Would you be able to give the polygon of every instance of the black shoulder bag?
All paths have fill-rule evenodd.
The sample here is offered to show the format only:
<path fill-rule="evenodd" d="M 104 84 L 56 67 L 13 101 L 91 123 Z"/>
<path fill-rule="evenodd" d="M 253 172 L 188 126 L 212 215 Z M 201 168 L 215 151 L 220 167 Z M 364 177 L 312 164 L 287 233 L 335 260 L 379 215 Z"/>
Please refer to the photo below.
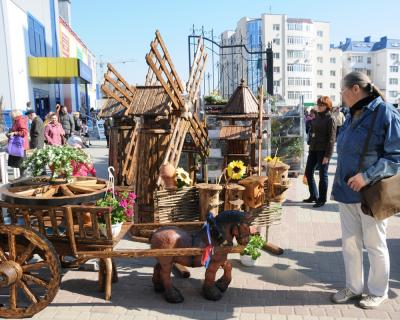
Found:
<path fill-rule="evenodd" d="M 364 214 L 371 216 L 378 220 L 383 220 L 399 212 L 400 212 L 400 192 L 399 188 L 400 184 L 400 174 L 396 174 L 396 175 L 382 179 L 377 182 L 368 185 L 361 189 L 361 208 Z M 359 166 L 357 172 L 361 173 L 364 165 L 365 156 L 368 150 L 369 143 L 377 117 L 379 105 L 373 113 L 373 118 L 364 145 L 360 158 Z"/>

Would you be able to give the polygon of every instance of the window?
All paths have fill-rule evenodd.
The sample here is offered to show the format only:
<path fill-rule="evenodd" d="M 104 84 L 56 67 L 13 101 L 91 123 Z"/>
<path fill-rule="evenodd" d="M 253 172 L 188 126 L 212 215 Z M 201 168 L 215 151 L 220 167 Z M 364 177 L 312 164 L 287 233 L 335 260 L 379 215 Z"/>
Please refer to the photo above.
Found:
<path fill-rule="evenodd" d="M 367 64 L 371 64 L 371 57 L 367 57 Z"/>
<path fill-rule="evenodd" d="M 279 31 L 280 29 L 280 25 L 278 24 L 273 24 L 273 30 L 275 31 Z"/>
<path fill-rule="evenodd" d="M 322 76 L 323 74 L 323 70 L 317 70 L 317 75 Z"/>
<path fill-rule="evenodd" d="M 335 102 L 336 97 L 333 95 L 331 97 L 330 95 L 330 99 L 333 101 L 331 102 Z"/>
<path fill-rule="evenodd" d="M 288 71 L 297 72 L 312 72 L 312 67 L 311 65 L 303 64 L 288 64 L 287 69 Z"/>
<path fill-rule="evenodd" d="M 280 80 L 275 80 L 277 81 L 273 81 L 274 88 L 275 87 L 277 86 L 278 88 L 280 85 Z"/>
<path fill-rule="evenodd" d="M 319 37 L 323 37 L 323 31 L 319 30 L 318 32 L 317 30 L 317 36 Z"/>
<path fill-rule="evenodd" d="M 371 70 L 368 70 L 367 68 L 366 73 L 368 76 L 371 76 Z"/>
<path fill-rule="evenodd" d="M 365 69 L 361 68 L 353 68 L 353 71 L 364 73 L 365 71 Z"/>
<path fill-rule="evenodd" d="M 288 77 L 288 85 L 295 86 L 311 86 L 312 84 L 311 78 L 293 77 Z"/>
<path fill-rule="evenodd" d="M 332 57 L 330 59 L 330 63 L 331 63 L 335 64 L 336 62 L 336 58 Z"/>
<path fill-rule="evenodd" d="M 273 54 L 273 58 L 278 59 L 280 58 L 280 53 L 274 52 Z"/>
<path fill-rule="evenodd" d="M 321 50 L 322 52 L 323 49 L 323 45 L 321 44 L 317 44 L 317 50 Z"/>
<path fill-rule="evenodd" d="M 391 55 L 390 53 L 390 58 L 393 60 L 399 60 L 399 54 L 394 54 L 393 52 Z"/>
<path fill-rule="evenodd" d="M 310 51 L 306 50 L 287 50 L 287 52 L 288 58 L 292 58 L 299 59 L 299 58 L 308 59 L 310 58 Z"/>
<path fill-rule="evenodd" d="M 278 38 L 274 38 L 273 41 L 274 44 L 279 45 L 280 45 L 280 39 Z"/>
<path fill-rule="evenodd" d="M 336 84 L 334 83 L 330 83 L 330 87 L 331 89 L 335 89 L 336 88 Z"/>
<path fill-rule="evenodd" d="M 323 83 L 319 82 L 318 84 L 317 82 L 317 88 L 322 89 L 323 87 Z"/>
<path fill-rule="evenodd" d="M 280 71 L 280 67 L 273 67 L 273 72 L 275 73 L 279 73 Z"/>
<path fill-rule="evenodd" d="M 303 30 L 303 24 L 301 23 L 288 23 L 288 30 L 304 31 Z"/>
<path fill-rule="evenodd" d="M 398 92 L 396 91 L 389 91 L 389 96 L 395 98 L 398 96 Z"/>
<path fill-rule="evenodd" d="M 39 21 L 29 14 L 28 15 L 28 32 L 29 42 L 30 54 L 33 56 L 42 57 L 46 57 L 45 29 L 44 27 Z"/>
<path fill-rule="evenodd" d="M 298 99 L 302 96 L 306 99 L 308 100 L 312 99 L 312 92 L 310 91 L 288 91 L 288 99 Z"/>
<path fill-rule="evenodd" d="M 398 72 L 398 66 L 390 66 L 390 72 Z"/>
<path fill-rule="evenodd" d="M 396 78 L 389 78 L 389 84 L 393 85 L 397 85 L 398 83 L 398 79 Z"/>
<path fill-rule="evenodd" d="M 351 59 L 352 62 L 355 63 L 363 63 L 363 56 L 352 56 Z"/>
<path fill-rule="evenodd" d="M 323 63 L 323 57 L 317 57 L 317 62 L 322 63 Z"/>
<path fill-rule="evenodd" d="M 331 70 L 330 72 L 330 76 L 336 76 L 336 71 L 335 70 Z"/>
<path fill-rule="evenodd" d="M 296 36 L 288 36 L 288 44 L 307 45 L 310 43 L 310 38 L 306 37 Z"/>

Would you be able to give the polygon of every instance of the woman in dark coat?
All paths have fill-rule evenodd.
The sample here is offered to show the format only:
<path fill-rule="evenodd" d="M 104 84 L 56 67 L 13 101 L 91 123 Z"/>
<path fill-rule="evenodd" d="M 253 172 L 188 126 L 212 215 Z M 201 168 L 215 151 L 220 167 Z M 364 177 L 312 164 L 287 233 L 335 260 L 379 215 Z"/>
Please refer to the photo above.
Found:
<path fill-rule="evenodd" d="M 311 121 L 310 136 L 310 144 L 305 173 L 308 182 L 310 197 L 302 201 L 308 203 L 316 202 L 313 207 L 321 207 L 327 202 L 328 177 L 328 169 L 330 158 L 331 158 L 335 142 L 336 132 L 336 126 L 334 120 L 331 115 L 332 106 L 332 102 L 328 96 L 321 96 L 317 102 L 318 111 L 315 119 Z M 314 177 L 314 172 L 317 167 L 319 170 L 319 188 L 317 189 L 316 183 Z"/>

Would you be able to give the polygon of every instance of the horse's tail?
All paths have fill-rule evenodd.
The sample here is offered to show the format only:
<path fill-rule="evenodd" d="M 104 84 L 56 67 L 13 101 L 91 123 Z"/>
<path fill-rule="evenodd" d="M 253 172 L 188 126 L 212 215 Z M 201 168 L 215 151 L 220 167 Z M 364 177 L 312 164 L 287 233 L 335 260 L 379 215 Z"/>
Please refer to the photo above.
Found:
<path fill-rule="evenodd" d="M 153 230 L 150 234 L 148 238 L 149 243 L 150 243 L 152 238 L 156 231 L 157 230 Z"/>

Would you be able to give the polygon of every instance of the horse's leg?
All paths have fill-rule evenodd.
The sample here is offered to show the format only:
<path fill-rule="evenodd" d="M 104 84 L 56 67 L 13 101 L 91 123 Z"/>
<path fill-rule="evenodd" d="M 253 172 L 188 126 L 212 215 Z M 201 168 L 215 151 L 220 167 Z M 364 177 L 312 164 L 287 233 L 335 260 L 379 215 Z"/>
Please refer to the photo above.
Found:
<path fill-rule="evenodd" d="M 216 285 L 219 289 L 221 292 L 225 292 L 227 289 L 232 279 L 232 266 L 231 264 L 227 259 L 222 266 L 224 272 L 222 277 L 216 281 Z"/>
<path fill-rule="evenodd" d="M 216 287 L 215 282 L 216 273 L 219 267 L 220 267 L 220 263 L 210 263 L 210 264 L 207 269 L 205 275 L 205 280 L 203 286 L 203 293 L 206 299 L 216 301 L 222 298 L 222 294 L 220 290 Z"/>
<path fill-rule="evenodd" d="M 173 259 L 171 258 L 159 258 L 160 270 L 160 276 L 162 284 L 165 290 L 165 297 L 168 302 L 173 303 L 179 303 L 183 301 L 184 299 L 179 290 L 174 287 L 172 283 L 171 274 L 173 263 Z"/>
<path fill-rule="evenodd" d="M 161 267 L 160 263 L 156 262 L 158 263 L 154 266 L 153 272 L 152 283 L 153 281 L 154 290 L 157 292 L 164 292 L 164 288 L 163 284 L 161 280 L 160 271 L 161 271 Z"/>

